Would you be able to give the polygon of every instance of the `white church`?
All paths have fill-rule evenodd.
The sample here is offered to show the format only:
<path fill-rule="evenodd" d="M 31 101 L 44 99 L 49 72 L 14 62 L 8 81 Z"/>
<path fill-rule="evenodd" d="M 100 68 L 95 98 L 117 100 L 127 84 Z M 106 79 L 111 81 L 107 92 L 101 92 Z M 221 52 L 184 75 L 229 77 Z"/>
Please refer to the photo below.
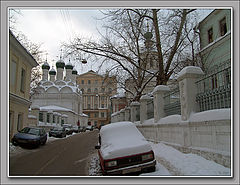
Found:
<path fill-rule="evenodd" d="M 49 71 L 50 67 L 47 61 L 42 65 L 42 79 L 39 85 L 36 90 L 36 93 L 31 97 L 32 104 L 30 108 L 29 120 L 36 119 L 38 126 L 53 126 L 65 124 L 78 125 L 83 126 L 81 125 L 87 126 L 88 116 L 82 112 L 82 93 L 76 82 L 77 71 L 69 61 L 65 66 L 65 62 L 60 58 L 56 63 L 57 73 L 53 67 Z M 64 69 L 66 74 L 64 77 Z"/>

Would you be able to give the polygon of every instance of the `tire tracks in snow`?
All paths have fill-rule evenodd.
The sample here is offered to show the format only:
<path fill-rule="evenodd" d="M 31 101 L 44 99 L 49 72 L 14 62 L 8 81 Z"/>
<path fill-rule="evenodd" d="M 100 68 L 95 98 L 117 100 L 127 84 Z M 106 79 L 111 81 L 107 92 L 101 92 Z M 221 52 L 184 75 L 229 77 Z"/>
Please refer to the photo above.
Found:
<path fill-rule="evenodd" d="M 168 161 L 161 157 L 157 156 L 155 156 L 156 160 L 166 168 L 169 172 L 170 173 L 172 174 L 170 175 L 176 176 L 180 176 L 184 175 L 179 169 L 175 167 Z"/>

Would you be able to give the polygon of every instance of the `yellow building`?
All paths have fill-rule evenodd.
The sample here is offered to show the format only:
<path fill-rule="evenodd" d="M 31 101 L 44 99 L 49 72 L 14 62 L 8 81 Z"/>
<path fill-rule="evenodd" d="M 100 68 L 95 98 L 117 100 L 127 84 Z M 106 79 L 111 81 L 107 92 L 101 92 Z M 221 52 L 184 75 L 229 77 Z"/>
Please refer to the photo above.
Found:
<path fill-rule="evenodd" d="M 117 90 L 117 86 L 116 77 L 114 76 L 106 76 L 100 75 L 95 72 L 91 70 L 86 73 L 79 75 L 78 76 L 76 81 L 80 88 L 83 94 L 83 113 L 88 115 L 89 117 L 88 122 L 89 120 L 89 124 L 99 127 L 100 125 L 104 125 L 110 123 L 111 108 L 111 104 L 110 97 L 115 94 L 116 94 Z"/>
<path fill-rule="evenodd" d="M 37 66 L 38 64 L 31 54 L 24 48 L 12 33 L 13 32 L 9 31 L 9 136 L 11 140 L 12 136 L 24 127 L 27 126 L 28 120 L 28 110 L 31 103 L 29 99 L 30 97 L 30 87 L 31 69 Z"/>

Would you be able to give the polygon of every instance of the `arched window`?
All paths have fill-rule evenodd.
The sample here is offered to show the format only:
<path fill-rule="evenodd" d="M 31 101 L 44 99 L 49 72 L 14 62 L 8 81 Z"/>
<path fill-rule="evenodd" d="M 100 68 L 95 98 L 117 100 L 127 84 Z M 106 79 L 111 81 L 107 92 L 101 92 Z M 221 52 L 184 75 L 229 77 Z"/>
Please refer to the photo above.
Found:
<path fill-rule="evenodd" d="M 96 87 L 94 91 L 96 93 L 98 93 L 98 89 Z"/>
<path fill-rule="evenodd" d="M 89 93 L 91 93 L 91 89 L 89 87 L 87 91 Z"/>

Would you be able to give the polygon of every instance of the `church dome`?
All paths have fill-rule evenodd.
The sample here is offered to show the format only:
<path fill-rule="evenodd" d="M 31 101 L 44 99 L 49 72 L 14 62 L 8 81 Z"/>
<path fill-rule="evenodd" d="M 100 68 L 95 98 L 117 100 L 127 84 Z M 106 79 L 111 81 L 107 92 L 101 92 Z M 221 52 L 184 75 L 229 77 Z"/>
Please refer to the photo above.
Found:
<path fill-rule="evenodd" d="M 73 74 L 77 75 L 78 73 L 76 69 L 74 68 L 73 67 L 72 74 Z"/>
<path fill-rule="evenodd" d="M 56 72 L 54 68 L 52 68 L 49 72 L 50 75 L 56 75 Z"/>
<path fill-rule="evenodd" d="M 49 70 L 50 68 L 49 64 L 46 62 L 48 61 L 44 62 L 43 66 L 42 64 L 42 69 L 46 69 Z"/>
<path fill-rule="evenodd" d="M 64 68 L 65 66 L 65 62 L 61 59 L 56 62 L 56 67 L 59 68 Z"/>
<path fill-rule="evenodd" d="M 73 69 L 73 65 L 71 64 L 70 59 L 69 61 L 65 66 L 66 69 Z"/>

